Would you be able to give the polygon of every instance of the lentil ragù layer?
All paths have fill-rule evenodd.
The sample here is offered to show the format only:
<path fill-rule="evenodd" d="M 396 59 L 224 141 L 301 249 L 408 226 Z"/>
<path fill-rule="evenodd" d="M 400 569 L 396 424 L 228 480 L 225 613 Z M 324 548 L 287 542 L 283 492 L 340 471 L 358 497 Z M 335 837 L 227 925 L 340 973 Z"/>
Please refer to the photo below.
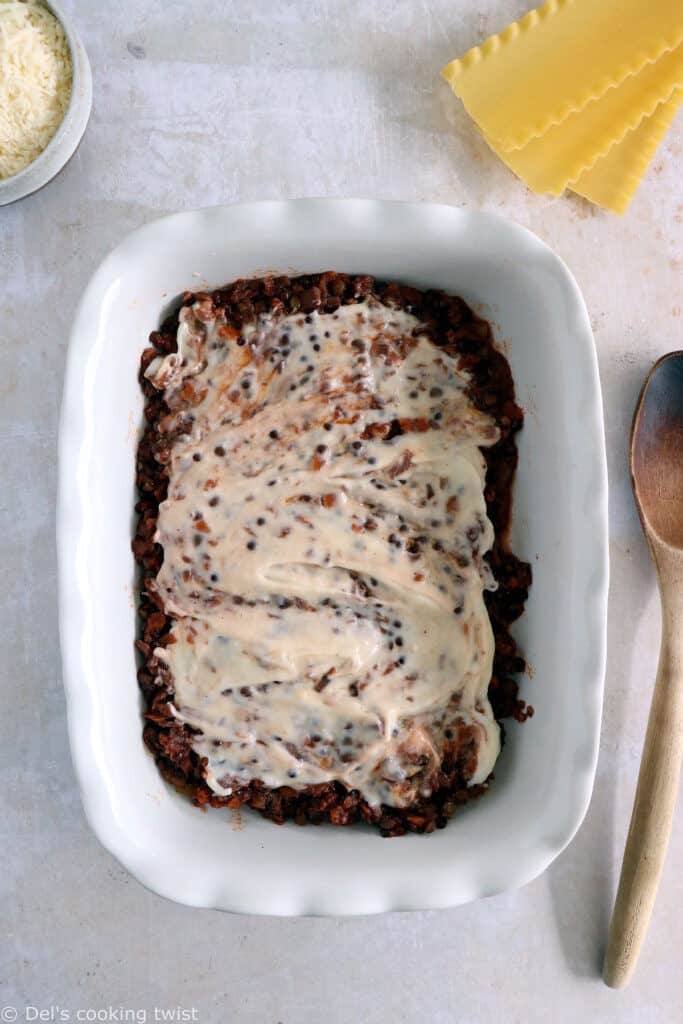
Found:
<path fill-rule="evenodd" d="M 258 780 L 235 786 L 229 796 L 218 795 L 205 782 L 202 762 L 192 746 L 193 729 L 173 715 L 174 683 L 153 652 L 167 645 L 172 624 L 153 586 L 163 561 L 163 548 L 154 542 L 160 505 L 167 495 L 169 436 L 159 426 L 169 411 L 162 395 L 143 374 L 154 358 L 176 350 L 177 315 L 150 336 L 151 347 L 143 352 L 140 377 L 146 400 L 146 427 L 137 453 L 138 522 L 133 549 L 141 570 L 140 606 L 141 636 L 137 643 L 143 661 L 137 674 L 146 705 L 144 738 L 165 778 L 201 806 L 251 806 L 278 823 L 291 817 L 300 824 L 327 821 L 340 825 L 362 820 L 378 827 L 384 835 L 399 835 L 406 831 L 425 832 L 444 826 L 458 805 L 486 791 L 491 777 L 480 785 L 468 785 L 477 751 L 474 734 L 470 745 L 461 732 L 457 743 L 445 745 L 436 781 L 429 796 L 418 798 L 407 807 L 371 806 L 356 792 L 335 781 L 295 789 L 289 786 L 269 788 Z M 512 676 L 525 668 L 508 626 L 521 614 L 531 578 L 529 566 L 510 553 L 508 542 L 512 488 L 517 459 L 514 437 L 524 418 L 514 399 L 514 387 L 508 363 L 494 345 L 490 325 L 475 315 L 462 299 L 437 291 L 421 292 L 409 287 L 331 272 L 289 279 L 285 277 L 243 280 L 211 293 L 188 293 L 182 298 L 185 306 L 201 299 L 221 311 L 237 333 L 261 315 L 275 310 L 282 315 L 333 312 L 341 306 L 362 302 L 370 293 L 386 304 L 411 312 L 421 322 L 421 331 L 453 357 L 471 377 L 467 392 L 470 403 L 493 419 L 501 435 L 496 444 L 480 449 L 486 462 L 486 509 L 496 534 L 487 558 L 499 587 L 484 596 L 496 644 L 488 695 L 496 720 L 513 717 L 523 721 L 531 712 L 518 697 L 518 687 Z M 403 431 L 399 423 L 392 424 L 391 438 Z"/>

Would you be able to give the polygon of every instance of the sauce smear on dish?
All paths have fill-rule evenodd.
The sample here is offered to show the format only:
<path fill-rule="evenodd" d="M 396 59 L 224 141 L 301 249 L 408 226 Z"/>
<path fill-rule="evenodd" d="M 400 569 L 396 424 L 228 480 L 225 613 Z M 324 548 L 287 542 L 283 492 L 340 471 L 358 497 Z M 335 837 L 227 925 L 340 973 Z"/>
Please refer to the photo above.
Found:
<path fill-rule="evenodd" d="M 163 547 L 163 564 L 152 586 L 173 624 L 168 642 L 154 654 L 173 682 L 173 715 L 192 730 L 192 747 L 202 761 L 205 780 L 215 795 L 227 796 L 256 779 L 268 787 L 302 788 L 334 781 L 360 793 L 369 806 L 406 807 L 437 789 L 445 749 L 457 752 L 468 786 L 485 782 L 500 751 L 499 729 L 486 693 L 493 673 L 494 639 L 483 591 L 497 587 L 485 556 L 495 540 L 484 497 L 486 466 L 482 450 L 500 439 L 496 422 L 468 399 L 469 371 L 425 335 L 416 316 L 370 296 L 332 312 L 288 313 L 275 309 L 236 329 L 207 297 L 181 309 L 177 351 L 154 359 L 145 376 L 163 394 L 169 410 L 159 427 L 167 446 L 168 493 L 159 510 L 155 540 Z"/>

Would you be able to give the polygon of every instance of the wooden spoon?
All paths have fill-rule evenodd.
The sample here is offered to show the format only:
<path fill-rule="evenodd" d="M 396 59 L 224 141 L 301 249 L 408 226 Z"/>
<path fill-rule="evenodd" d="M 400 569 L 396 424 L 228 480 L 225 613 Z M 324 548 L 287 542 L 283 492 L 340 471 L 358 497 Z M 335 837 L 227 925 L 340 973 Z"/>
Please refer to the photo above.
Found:
<path fill-rule="evenodd" d="M 636 964 L 654 903 L 669 838 L 683 756 L 683 351 L 663 356 L 649 371 L 635 411 L 631 437 L 631 474 L 636 503 L 657 574 L 662 607 L 662 634 L 660 658 L 647 729 L 634 805 L 625 851 L 616 902 L 611 922 L 603 972 L 604 982 L 613 988 L 626 985 Z"/>

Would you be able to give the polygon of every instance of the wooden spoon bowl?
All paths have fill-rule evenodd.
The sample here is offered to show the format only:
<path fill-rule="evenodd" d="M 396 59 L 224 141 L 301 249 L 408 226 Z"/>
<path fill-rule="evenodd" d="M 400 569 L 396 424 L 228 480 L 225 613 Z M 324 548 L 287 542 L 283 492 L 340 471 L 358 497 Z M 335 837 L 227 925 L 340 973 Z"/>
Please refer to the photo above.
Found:
<path fill-rule="evenodd" d="M 657 574 L 662 606 L 662 637 L 660 658 L 648 723 L 635 799 L 602 976 L 607 984 L 616 988 L 628 983 L 644 939 L 659 882 L 669 838 L 683 756 L 683 351 L 663 356 L 648 373 L 636 407 L 631 437 L 631 475 L 637 507 Z"/>

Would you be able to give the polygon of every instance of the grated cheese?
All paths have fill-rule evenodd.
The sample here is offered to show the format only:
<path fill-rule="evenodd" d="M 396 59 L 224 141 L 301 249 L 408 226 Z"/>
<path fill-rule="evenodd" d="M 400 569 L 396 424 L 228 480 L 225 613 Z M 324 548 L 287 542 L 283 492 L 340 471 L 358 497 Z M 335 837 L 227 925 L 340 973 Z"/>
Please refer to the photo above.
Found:
<path fill-rule="evenodd" d="M 62 25 L 43 5 L 32 0 L 0 0 L 0 180 L 16 174 L 30 163 L 44 150 L 59 127 L 69 103 L 72 85 L 72 66 L 68 43 Z"/>

